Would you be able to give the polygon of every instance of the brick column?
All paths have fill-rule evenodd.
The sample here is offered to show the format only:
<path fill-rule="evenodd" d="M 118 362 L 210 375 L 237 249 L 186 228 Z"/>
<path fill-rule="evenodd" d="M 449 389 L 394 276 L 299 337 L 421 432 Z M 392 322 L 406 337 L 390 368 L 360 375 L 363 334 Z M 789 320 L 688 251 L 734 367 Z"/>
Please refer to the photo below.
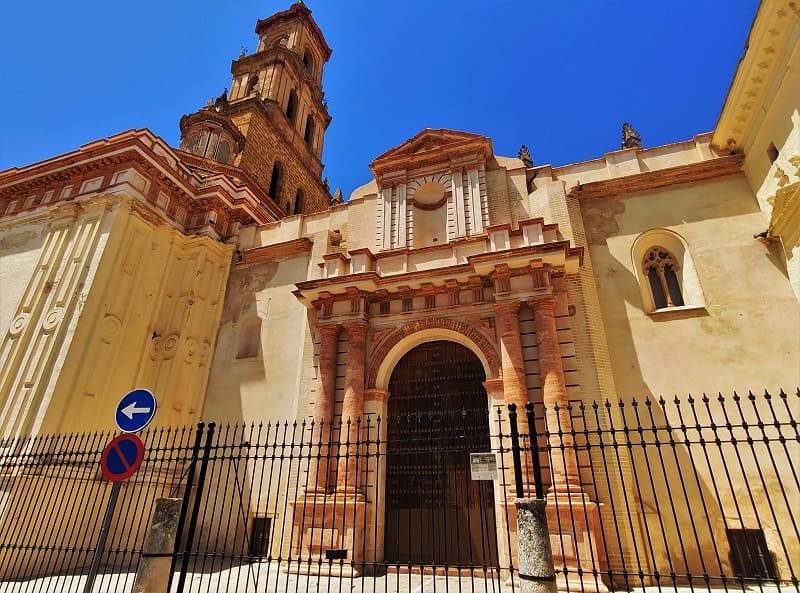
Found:
<path fill-rule="evenodd" d="M 555 297 L 532 299 L 528 303 L 534 314 L 537 338 L 540 375 L 543 393 L 543 402 L 546 408 L 545 417 L 552 453 L 553 492 L 577 494 L 581 492 L 580 481 L 571 420 L 567 407 L 568 399 L 555 319 Z"/>
<path fill-rule="evenodd" d="M 519 430 L 521 434 L 528 433 L 527 420 L 525 414 L 525 405 L 528 401 L 525 373 L 520 334 L 519 319 L 520 301 L 504 301 L 494 304 L 498 324 L 501 350 L 502 375 L 505 404 L 515 403 L 519 412 L 518 421 Z M 503 416 L 507 416 L 506 409 Z"/>
<path fill-rule="evenodd" d="M 342 423 L 340 453 L 338 468 L 337 491 L 357 492 L 357 474 L 359 462 L 364 462 L 357 458 L 359 435 L 359 419 L 363 422 L 366 342 L 366 333 L 369 326 L 367 322 L 362 320 L 348 321 L 342 325 L 348 332 L 348 350 L 345 380 L 345 391 L 342 409 Z"/>
<path fill-rule="evenodd" d="M 504 405 L 502 417 L 504 424 L 509 431 L 507 404 L 514 403 L 517 407 L 518 430 L 520 434 L 529 434 L 525 408 L 528 398 L 519 324 L 520 301 L 503 301 L 494 305 L 497 316 L 501 349 L 501 359 Z M 506 469 L 503 476 L 507 505 L 515 498 L 515 484 L 512 454 L 509 449 L 503 462 Z M 532 464 L 523 462 L 522 466 L 523 476 L 523 488 L 532 489 L 534 484 Z M 505 444 L 510 447 L 510 440 Z"/>
<path fill-rule="evenodd" d="M 324 491 L 328 489 L 329 471 L 329 463 L 332 457 L 336 457 L 336 452 L 331 451 L 328 446 L 332 433 L 332 425 L 334 413 L 336 372 L 339 330 L 338 324 L 320 324 L 317 329 L 321 337 L 318 372 L 318 383 L 316 396 L 313 407 L 313 417 L 316 434 L 312 435 L 313 440 L 321 445 L 318 452 L 319 458 L 313 457 L 310 463 L 307 491 Z"/>

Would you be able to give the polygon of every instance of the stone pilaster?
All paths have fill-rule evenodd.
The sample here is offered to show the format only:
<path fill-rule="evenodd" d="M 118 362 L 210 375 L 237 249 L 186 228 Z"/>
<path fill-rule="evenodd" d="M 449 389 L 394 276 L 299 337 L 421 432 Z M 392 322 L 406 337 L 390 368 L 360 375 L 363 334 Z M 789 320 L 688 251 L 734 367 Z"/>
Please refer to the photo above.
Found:
<path fill-rule="evenodd" d="M 321 338 L 318 371 L 318 386 L 313 408 L 313 417 L 316 434 L 312 436 L 315 442 L 319 443 L 318 457 L 311 458 L 307 491 L 322 490 L 328 490 L 330 477 L 329 462 L 337 454 L 329 449 L 329 444 L 332 433 L 335 399 L 335 387 L 339 330 L 338 324 L 320 324 L 317 328 Z"/>
<path fill-rule="evenodd" d="M 343 326 L 348 333 L 348 352 L 345 379 L 345 391 L 342 409 L 342 423 L 340 453 L 337 482 L 337 490 L 348 492 L 357 492 L 357 485 L 359 428 L 364 416 L 364 398 L 366 339 L 366 335 L 369 325 L 365 320 L 346 321 Z"/>

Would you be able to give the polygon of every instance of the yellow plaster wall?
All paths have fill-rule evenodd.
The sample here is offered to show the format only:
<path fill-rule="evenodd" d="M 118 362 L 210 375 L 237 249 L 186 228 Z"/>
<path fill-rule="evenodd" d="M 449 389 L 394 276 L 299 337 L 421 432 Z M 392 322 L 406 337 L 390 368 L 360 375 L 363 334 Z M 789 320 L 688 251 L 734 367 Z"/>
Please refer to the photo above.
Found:
<path fill-rule="evenodd" d="M 640 413 L 628 406 L 625 414 L 630 425 L 650 421 L 674 427 L 694 422 L 686 400 L 690 393 L 698 398 L 698 422 L 723 424 L 725 418 L 715 399 L 718 392 L 776 391 L 781 387 L 792 389 L 800 382 L 800 341 L 786 327 L 800 327 L 800 308 L 786 279 L 783 263 L 774 251 L 752 237 L 764 219 L 743 174 L 624 197 L 582 201 L 580 205 L 617 394 L 624 402 L 635 396 L 642 403 L 646 396 L 665 396 L 667 405 L 640 406 Z M 754 528 L 762 525 L 781 572 L 788 561 L 773 540 L 778 523 L 791 520 L 789 507 L 775 508 L 776 518 L 755 512 L 766 507 L 767 492 L 777 478 L 777 467 L 759 467 L 757 451 L 740 453 L 738 471 L 747 476 L 755 505 L 734 502 L 738 492 L 717 480 L 721 505 L 717 505 L 710 494 L 710 475 L 726 475 L 720 453 L 712 452 L 710 460 L 692 460 L 686 450 L 678 448 L 675 458 L 687 480 L 676 474 L 656 475 L 650 488 L 638 493 L 647 509 L 640 527 L 676 534 L 675 521 L 686 531 L 692 520 L 682 504 L 670 515 L 660 504 L 663 493 L 681 482 L 690 507 L 707 503 L 725 574 L 731 574 L 724 528 Z M 631 250 L 637 236 L 656 227 L 669 229 L 683 237 L 692 255 L 706 305 L 700 308 L 645 314 Z M 670 558 L 681 558 L 683 546 L 688 545 L 689 565 L 696 556 L 692 546 L 671 536 L 652 542 L 651 554 L 657 570 L 667 570 Z M 635 450 L 626 482 L 649 467 L 659 467 L 659 457 L 648 459 Z M 699 400 L 704 391 L 712 396 L 710 411 Z M 682 402 L 683 418 L 671 402 L 676 394 Z M 728 413 L 738 419 L 736 404 L 728 399 Z M 745 407 L 749 421 L 756 421 L 755 410 Z M 713 545 L 703 537 L 700 547 Z M 716 436 L 710 432 L 704 436 L 711 442 Z M 698 570 L 696 566 L 686 565 L 685 570 Z"/>
<path fill-rule="evenodd" d="M 196 423 L 200 415 L 233 247 L 221 244 L 207 237 L 185 236 L 140 214 L 135 203 L 124 198 L 117 198 L 113 223 L 94 283 L 86 298 L 73 340 L 59 370 L 52 401 L 43 420 L 43 431 L 61 432 L 113 427 L 113 411 L 120 397 L 133 387 L 151 388 L 160 403 L 154 423 L 160 425 Z"/>
<path fill-rule="evenodd" d="M 77 325 L 82 314 L 86 297 L 93 283 L 114 216 L 112 198 L 101 196 L 33 215 L 29 221 L 17 219 L 3 225 L 0 236 L 10 248 L 3 250 L 2 266 L 3 270 L 2 324 L 0 331 L 0 434 L 6 438 L 41 432 L 45 415 L 56 395 L 55 390 L 60 371 L 71 348 Z"/>
<path fill-rule="evenodd" d="M 800 327 L 800 307 L 793 296 L 780 261 L 762 244 L 753 238 L 765 221 L 743 176 L 730 177 L 622 198 L 584 202 L 582 207 L 617 390 L 621 396 L 665 395 L 785 387 L 792 387 L 800 383 L 800 345 L 794 333 L 784 331 L 786 327 Z M 656 226 L 669 229 L 684 237 L 693 258 L 707 305 L 701 310 L 645 315 L 630 250 L 636 236 Z"/>

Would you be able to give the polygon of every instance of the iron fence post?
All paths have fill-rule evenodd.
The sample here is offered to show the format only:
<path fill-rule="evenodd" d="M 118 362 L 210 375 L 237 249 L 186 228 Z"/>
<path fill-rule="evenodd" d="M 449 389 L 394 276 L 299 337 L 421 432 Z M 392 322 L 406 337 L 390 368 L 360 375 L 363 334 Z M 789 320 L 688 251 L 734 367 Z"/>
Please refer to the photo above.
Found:
<path fill-rule="evenodd" d="M 171 589 L 177 558 L 181 544 L 186 517 L 194 479 L 195 471 L 200 449 L 205 423 L 199 422 L 197 426 L 194 443 L 192 449 L 191 459 L 187 473 L 187 481 L 179 516 L 175 537 L 173 557 L 171 565 L 167 591 L 171 591 Z"/>
<path fill-rule="evenodd" d="M 513 402 L 508 405 L 512 447 L 512 454 L 514 469 L 514 475 L 517 498 L 524 498 L 524 492 L 522 474 L 517 415 L 517 406 Z"/>
<path fill-rule="evenodd" d="M 192 542 L 194 538 L 204 485 L 210 453 L 211 445 L 215 430 L 215 423 L 211 421 L 208 425 L 208 430 L 206 434 L 206 439 L 200 464 L 200 468 L 196 492 L 188 527 L 187 536 L 182 555 L 181 564 L 178 583 L 176 589 L 176 593 L 182 593 L 184 589 L 188 567 L 189 558 Z"/>
<path fill-rule="evenodd" d="M 540 458 L 537 434 L 535 428 L 535 421 L 534 404 L 528 401 L 525 406 L 529 433 L 529 439 L 531 446 L 532 463 L 534 478 L 536 499 L 542 500 L 544 497 L 544 492 Z"/>

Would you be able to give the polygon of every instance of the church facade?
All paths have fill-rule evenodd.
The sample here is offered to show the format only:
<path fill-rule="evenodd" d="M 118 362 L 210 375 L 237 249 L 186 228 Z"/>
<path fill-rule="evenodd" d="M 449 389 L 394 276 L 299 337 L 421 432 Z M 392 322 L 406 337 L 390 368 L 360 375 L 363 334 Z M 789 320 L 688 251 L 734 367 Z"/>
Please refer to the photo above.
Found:
<path fill-rule="evenodd" d="M 157 424 L 168 426 L 207 420 L 242 423 L 279 418 L 322 421 L 375 417 L 436 405 L 413 361 L 436 360 L 435 371 L 477 390 L 477 403 L 488 410 L 531 401 L 565 409 L 570 403 L 733 390 L 793 389 L 800 381 L 800 118 L 798 112 L 800 15 L 794 2 L 781 1 L 762 4 L 715 130 L 666 146 L 644 148 L 633 126 L 624 125 L 621 149 L 589 161 L 558 167 L 535 165 L 525 147 L 516 157 L 495 154 L 490 138 L 461 130 L 425 129 L 373 159 L 372 178 L 344 201 L 321 181 L 324 132 L 331 120 L 322 96 L 322 71 L 332 52 L 306 6 L 301 3 L 257 23 L 258 49 L 233 61 L 231 90 L 180 121 L 181 145 L 173 148 L 147 130 L 130 130 L 39 163 L 0 173 L 0 437 L 107 429 L 118 397 L 134 387 L 150 388 L 161 400 Z M 550 526 L 568 523 L 577 535 L 572 546 L 597 547 L 601 528 L 620 520 L 605 501 L 586 491 L 586 465 L 570 450 L 549 468 L 548 501 L 568 501 Z M 378 514 L 381 504 L 364 498 L 376 477 L 333 465 L 311 468 L 305 497 L 347 496 Z M 553 431 L 570 431 L 570 415 L 550 415 L 544 420 Z M 650 555 L 656 565 L 674 543 L 667 539 Z M 375 559 L 384 551 L 370 546 L 358 553 Z M 783 571 L 800 557 L 776 560 Z"/>

